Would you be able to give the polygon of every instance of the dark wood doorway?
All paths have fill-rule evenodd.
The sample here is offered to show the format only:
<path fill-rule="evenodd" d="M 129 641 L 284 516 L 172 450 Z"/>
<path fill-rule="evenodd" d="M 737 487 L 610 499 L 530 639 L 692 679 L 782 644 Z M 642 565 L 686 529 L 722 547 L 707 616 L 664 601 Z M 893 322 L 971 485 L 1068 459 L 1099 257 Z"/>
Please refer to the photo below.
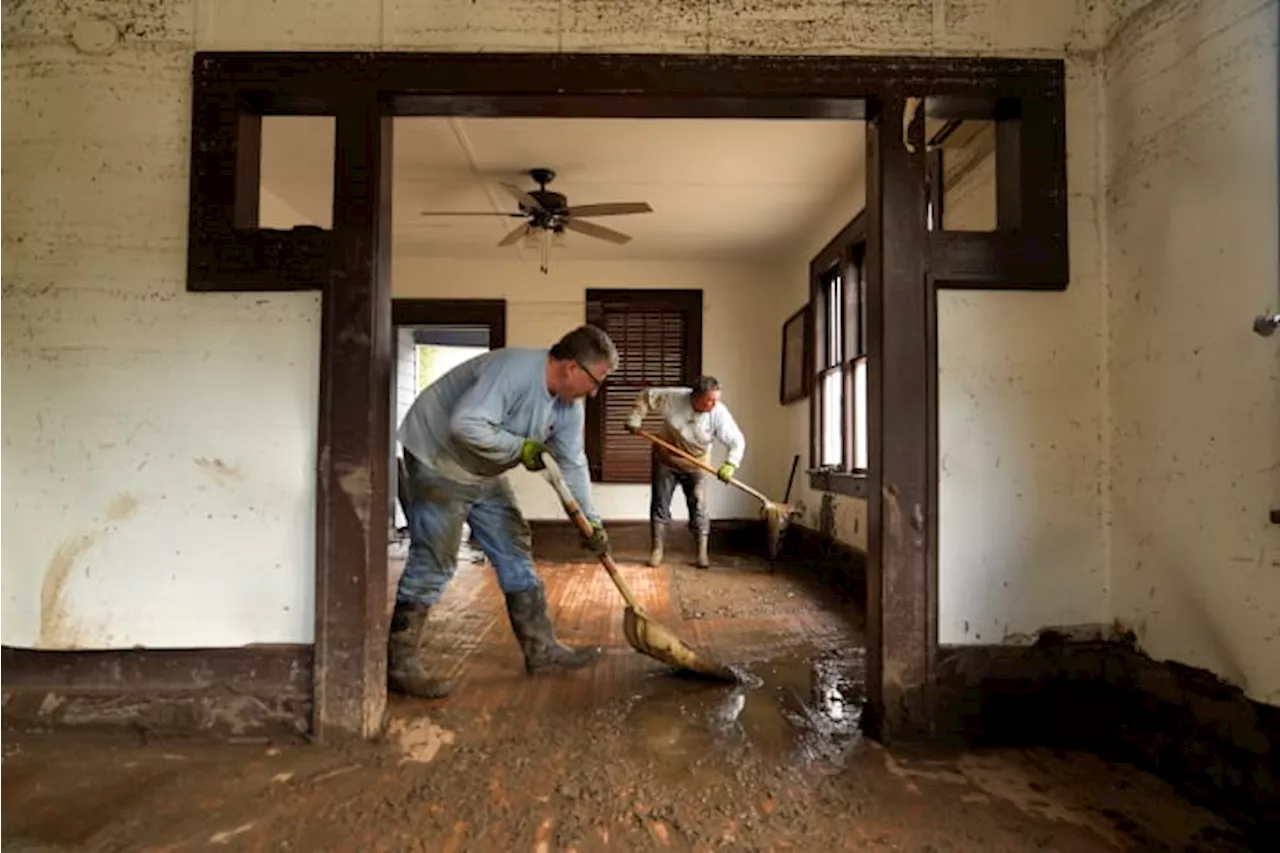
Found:
<path fill-rule="evenodd" d="M 867 127 L 867 350 L 871 416 L 866 490 L 869 504 L 868 604 L 869 722 L 885 739 L 928 736 L 934 721 L 933 664 L 937 646 L 937 376 L 935 287 L 1062 289 L 1067 283 L 1064 68 L 1059 60 L 975 59 L 906 57 L 351 53 L 199 53 L 195 60 L 189 286 L 192 290 L 324 290 L 318 482 L 314 732 L 319 737 L 375 734 L 385 709 L 385 553 L 381 546 L 388 484 L 388 400 L 392 315 L 389 275 L 392 117 L 414 115 L 860 119 Z M 284 114 L 334 115 L 337 123 L 333 229 L 254 229 L 261 117 Z M 1000 226 L 988 233 L 935 230 L 927 224 L 925 118 L 997 120 Z"/>

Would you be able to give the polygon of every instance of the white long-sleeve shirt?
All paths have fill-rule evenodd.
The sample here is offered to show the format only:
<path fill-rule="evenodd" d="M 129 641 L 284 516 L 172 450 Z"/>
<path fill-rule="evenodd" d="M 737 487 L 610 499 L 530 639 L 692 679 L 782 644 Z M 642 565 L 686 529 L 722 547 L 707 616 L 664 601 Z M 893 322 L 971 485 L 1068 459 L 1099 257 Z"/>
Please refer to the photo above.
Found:
<path fill-rule="evenodd" d="M 628 420 L 630 425 L 640 428 L 646 415 L 652 414 L 662 416 L 662 427 L 656 431 L 658 436 L 688 453 L 709 463 L 712 443 L 717 440 L 726 445 L 728 451 L 726 461 L 737 467 L 741 465 L 746 449 L 745 437 L 725 404 L 719 402 L 710 412 L 697 412 L 692 405 L 692 390 L 687 388 L 649 388 L 638 394 Z M 682 470 L 690 470 L 693 466 L 659 448 L 654 450 L 665 465 Z"/>

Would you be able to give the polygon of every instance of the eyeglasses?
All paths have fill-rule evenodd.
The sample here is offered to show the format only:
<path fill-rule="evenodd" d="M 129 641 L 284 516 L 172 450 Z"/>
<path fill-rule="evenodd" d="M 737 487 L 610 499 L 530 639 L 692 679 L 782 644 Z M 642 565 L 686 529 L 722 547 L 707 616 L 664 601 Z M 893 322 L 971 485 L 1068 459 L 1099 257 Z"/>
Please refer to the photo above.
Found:
<path fill-rule="evenodd" d="M 577 365 L 592 381 L 594 387 L 597 391 L 604 385 L 604 380 L 596 376 L 584 363 L 579 360 L 574 360 Z"/>

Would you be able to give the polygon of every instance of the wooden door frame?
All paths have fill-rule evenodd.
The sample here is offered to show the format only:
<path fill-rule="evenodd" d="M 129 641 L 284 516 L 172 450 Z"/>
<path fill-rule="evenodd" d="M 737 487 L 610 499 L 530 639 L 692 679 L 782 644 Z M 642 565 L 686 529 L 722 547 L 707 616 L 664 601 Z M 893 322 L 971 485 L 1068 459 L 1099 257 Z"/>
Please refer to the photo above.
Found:
<path fill-rule="evenodd" d="M 201 291 L 322 289 L 324 293 L 318 471 L 314 728 L 316 737 L 370 736 L 381 728 L 385 706 L 385 518 L 391 296 L 389 278 L 391 116 L 468 116 L 774 118 L 867 120 L 868 164 L 868 342 L 872 407 L 868 600 L 869 717 L 875 733 L 886 739 L 927 736 L 933 727 L 933 661 L 937 646 L 937 375 L 935 287 L 945 286 L 1062 290 L 1068 281 L 1065 170 L 1064 63 L 1060 60 L 903 57 L 315 52 L 311 53 L 198 53 L 195 61 L 192 148 L 192 192 L 188 288 Z M 984 234 L 927 231 L 923 219 L 923 116 L 999 118 L 1012 107 L 1020 110 L 1003 139 L 997 181 L 1017 180 L 1020 196 L 1001 192 L 1001 212 L 1017 216 L 1010 229 Z M 257 161 L 262 115 L 321 114 L 337 116 L 334 230 L 255 230 Z M 890 360 L 895 381 L 884 381 Z"/>

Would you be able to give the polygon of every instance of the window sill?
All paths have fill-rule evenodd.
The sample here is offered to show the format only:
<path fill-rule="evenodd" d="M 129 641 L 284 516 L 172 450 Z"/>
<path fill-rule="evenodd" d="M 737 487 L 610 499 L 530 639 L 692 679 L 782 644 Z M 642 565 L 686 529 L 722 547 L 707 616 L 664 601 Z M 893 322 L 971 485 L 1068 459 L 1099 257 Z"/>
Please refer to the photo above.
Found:
<path fill-rule="evenodd" d="M 863 499 L 867 498 L 868 486 L 868 475 L 864 472 L 857 473 L 810 470 L 809 474 L 810 488 L 817 491 L 830 492 Z"/>

